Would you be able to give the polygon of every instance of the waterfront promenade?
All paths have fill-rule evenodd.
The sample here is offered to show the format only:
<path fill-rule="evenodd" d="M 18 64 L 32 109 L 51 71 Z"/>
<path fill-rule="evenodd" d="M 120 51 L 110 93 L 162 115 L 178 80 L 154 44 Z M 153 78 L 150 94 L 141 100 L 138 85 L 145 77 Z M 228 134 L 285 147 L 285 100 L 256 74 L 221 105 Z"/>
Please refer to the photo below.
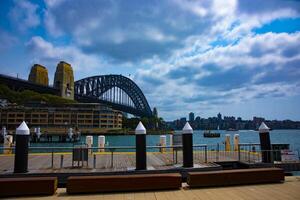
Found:
<path fill-rule="evenodd" d="M 114 152 L 113 156 L 110 152 L 99 152 L 88 155 L 88 162 L 79 163 L 75 161 L 72 166 L 72 152 L 67 153 L 54 153 L 52 158 L 52 153 L 35 153 L 29 154 L 28 165 L 29 173 L 36 173 L 67 172 L 101 172 L 124 171 L 131 169 L 135 169 L 135 152 Z M 162 153 L 158 152 L 147 152 L 147 165 L 149 169 L 155 169 L 160 170 L 174 168 L 175 165 L 182 166 L 182 151 L 176 152 L 166 152 Z M 194 151 L 194 163 L 197 164 L 197 168 L 202 168 L 217 167 L 219 166 L 213 162 L 220 161 L 238 161 L 238 152 L 233 151 L 229 152 L 222 151 L 218 152 L 214 151 L 208 151 L 206 154 L 205 151 Z M 14 165 L 14 154 L 9 154 L 7 155 L 3 154 L 0 157 L 0 174 L 12 173 Z M 249 159 L 252 163 L 260 160 L 260 154 L 258 153 L 240 152 L 240 158 L 248 163 Z"/>
<path fill-rule="evenodd" d="M 209 188 L 190 189 L 184 184 L 182 189 L 178 190 L 162 191 L 137 192 L 115 193 L 94 194 L 78 195 L 67 195 L 65 188 L 59 188 L 56 194 L 52 196 L 40 197 L 41 196 L 35 197 L 7 198 L 10 199 L 40 199 L 45 200 L 66 199 L 70 200 L 74 199 L 90 199 L 113 200 L 182 200 L 192 199 L 197 200 L 264 200 L 298 200 L 300 197 L 300 177 L 292 176 L 294 177 L 285 177 L 285 183 L 252 185 L 238 186 L 227 187 Z"/>
<path fill-rule="evenodd" d="M 113 158 L 110 152 L 103 153 L 97 153 L 89 155 L 88 163 L 86 162 L 80 162 L 78 168 L 78 162 L 74 162 L 72 167 L 72 153 L 55 153 L 53 157 L 53 167 L 52 164 L 52 155 L 48 153 L 34 154 L 29 155 L 28 168 L 30 173 L 44 172 L 48 173 L 49 172 L 101 172 L 122 171 L 126 171 L 130 169 L 135 169 L 136 162 L 135 159 L 135 152 L 120 152 L 114 153 Z M 177 158 L 177 164 L 173 156 L 173 154 L 169 152 L 161 153 L 158 152 L 154 153 L 147 153 L 147 164 L 149 169 L 166 169 L 173 168 L 176 164 L 182 165 L 182 153 L 178 153 Z M 9 173 L 13 172 L 14 162 L 14 155 L 0 155 L 0 173 Z M 216 167 L 217 165 L 213 163 L 205 163 L 204 157 L 199 157 L 196 161 L 196 163 L 201 163 L 200 167 Z M 229 160 L 233 158 L 228 157 Z M 97 159 L 94 161 L 95 157 Z M 62 159 L 62 155 L 63 157 L 63 162 Z"/>

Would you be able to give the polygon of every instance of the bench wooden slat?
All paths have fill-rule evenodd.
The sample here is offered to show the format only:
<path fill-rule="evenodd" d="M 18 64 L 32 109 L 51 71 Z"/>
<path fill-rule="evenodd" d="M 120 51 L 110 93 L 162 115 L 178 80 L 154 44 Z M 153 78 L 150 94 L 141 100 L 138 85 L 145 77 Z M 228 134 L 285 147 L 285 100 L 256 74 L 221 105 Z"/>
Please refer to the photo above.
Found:
<path fill-rule="evenodd" d="M 72 193 L 86 193 L 101 192 L 124 191 L 131 191 L 148 190 L 171 189 L 179 189 L 181 186 L 181 175 L 178 173 L 169 173 L 167 174 L 150 174 L 128 175 L 118 175 L 96 176 L 72 176 L 68 178 L 67 183 L 67 193 L 71 194 Z"/>
<path fill-rule="evenodd" d="M 57 177 L 23 177 L 17 178 L 13 177 L 15 178 L 1 178 L 0 181 L 0 197 L 11 196 L 15 196 L 34 195 L 54 195 L 57 189 Z"/>
<path fill-rule="evenodd" d="M 280 182 L 284 181 L 284 171 L 279 168 L 258 168 L 254 169 L 249 169 L 227 170 L 222 171 L 200 172 L 188 172 L 187 182 L 190 187 L 199 187 L 218 186 L 237 185 L 244 184 L 267 183 L 271 183 Z"/>

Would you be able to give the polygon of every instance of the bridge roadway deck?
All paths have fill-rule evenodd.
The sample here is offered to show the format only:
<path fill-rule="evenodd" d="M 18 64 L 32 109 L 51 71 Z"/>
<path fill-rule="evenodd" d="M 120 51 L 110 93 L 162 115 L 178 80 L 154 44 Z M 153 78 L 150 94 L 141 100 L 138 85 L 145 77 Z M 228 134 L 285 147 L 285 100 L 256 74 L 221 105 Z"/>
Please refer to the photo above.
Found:
<path fill-rule="evenodd" d="M 209 188 L 189 189 L 187 185 L 183 183 L 183 188 L 179 190 L 161 191 L 137 192 L 114 193 L 74 195 L 67 195 L 65 188 L 59 188 L 56 194 L 52 196 L 37 197 L 33 197 L 11 198 L 10 199 L 43 199 L 47 200 L 66 199 L 70 200 L 75 199 L 90 199 L 113 200 L 184 200 L 188 199 L 201 200 L 269 200 L 300 200 L 300 177 L 294 177 L 286 177 L 285 183 L 273 184 L 248 185 L 242 186 L 222 187 L 216 188 Z"/>
<path fill-rule="evenodd" d="M 125 171 L 135 168 L 135 152 L 115 152 L 113 155 L 113 159 L 110 152 L 96 152 L 98 153 L 89 154 L 88 162 L 80 163 L 78 168 L 78 161 L 73 162 L 73 167 L 72 164 L 72 153 L 54 153 L 53 158 L 53 168 L 52 165 L 52 157 L 51 153 L 33 153 L 29 154 L 28 167 L 30 173 L 38 173 L 43 172 L 47 173 L 56 172 L 106 172 Z M 161 153 L 159 152 L 149 152 L 147 155 L 147 165 L 149 169 L 153 169 L 162 170 L 174 168 L 174 165 L 181 166 L 182 164 L 182 152 L 178 152 L 177 157 L 177 163 L 175 154 L 168 152 Z M 238 156 L 237 152 L 219 152 L 218 155 L 214 152 L 209 152 L 206 157 L 204 151 L 197 152 L 194 152 L 194 162 L 198 168 L 215 168 L 219 166 L 212 162 L 219 161 L 238 161 Z M 14 164 L 14 154 L 0 154 L 0 174 L 12 173 Z M 250 159 L 252 160 L 257 159 L 257 155 L 251 155 Z M 240 157 L 247 157 L 249 155 L 242 152 Z M 207 156 L 207 164 L 204 160 Z M 63 155 L 63 163 L 61 163 L 62 157 Z"/>

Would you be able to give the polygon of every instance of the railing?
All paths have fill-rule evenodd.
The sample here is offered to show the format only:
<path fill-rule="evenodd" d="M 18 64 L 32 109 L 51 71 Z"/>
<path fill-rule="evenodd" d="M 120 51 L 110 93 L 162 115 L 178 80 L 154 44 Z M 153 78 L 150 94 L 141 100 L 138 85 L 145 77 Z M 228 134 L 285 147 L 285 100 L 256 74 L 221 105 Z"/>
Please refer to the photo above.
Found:
<path fill-rule="evenodd" d="M 260 144 L 258 143 L 240 143 L 238 146 L 238 161 L 246 162 L 251 163 L 256 163 L 261 162 L 261 153 Z"/>
<path fill-rule="evenodd" d="M 29 170 L 60 170 L 64 171 L 71 170 L 84 170 L 111 171 L 125 171 L 131 169 L 135 169 L 135 164 L 136 160 L 135 153 L 135 146 L 105 147 L 102 148 L 94 147 L 89 148 L 85 146 L 77 146 L 73 147 L 29 147 L 29 153 L 28 166 Z M 225 144 L 219 144 L 211 145 L 205 144 L 193 145 L 194 164 L 202 164 L 226 161 L 240 161 L 250 163 L 259 163 L 263 162 L 263 157 L 271 162 L 277 161 L 280 156 L 280 150 L 262 151 L 259 144 L 239 144 L 237 151 L 225 151 Z M 180 165 L 181 167 L 183 161 L 181 144 L 176 146 L 147 146 L 147 165 L 156 169 L 166 169 L 171 167 L 169 166 Z M 10 148 L 6 148 L 0 147 L 0 173 L 4 171 L 12 171 L 14 163 L 14 147 Z"/>
<path fill-rule="evenodd" d="M 217 143 L 218 144 L 212 145 L 203 144 L 201 145 L 195 145 L 193 146 L 194 150 L 194 159 L 196 162 L 203 163 L 208 163 L 226 161 L 237 161 L 238 159 L 238 151 L 232 151 L 234 150 L 227 151 L 225 150 L 225 146 L 226 145 Z"/>

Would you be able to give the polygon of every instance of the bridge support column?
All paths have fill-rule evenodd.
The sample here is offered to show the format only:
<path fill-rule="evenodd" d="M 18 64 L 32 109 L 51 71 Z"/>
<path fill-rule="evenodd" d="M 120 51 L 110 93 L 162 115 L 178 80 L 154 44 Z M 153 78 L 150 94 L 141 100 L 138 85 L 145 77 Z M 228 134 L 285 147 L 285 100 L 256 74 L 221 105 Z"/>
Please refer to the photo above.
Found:
<path fill-rule="evenodd" d="M 146 155 L 146 130 L 142 123 L 143 122 L 139 122 L 139 123 L 135 130 L 136 138 L 136 170 L 145 170 L 147 169 L 147 165 L 146 160 L 147 160 Z"/>

